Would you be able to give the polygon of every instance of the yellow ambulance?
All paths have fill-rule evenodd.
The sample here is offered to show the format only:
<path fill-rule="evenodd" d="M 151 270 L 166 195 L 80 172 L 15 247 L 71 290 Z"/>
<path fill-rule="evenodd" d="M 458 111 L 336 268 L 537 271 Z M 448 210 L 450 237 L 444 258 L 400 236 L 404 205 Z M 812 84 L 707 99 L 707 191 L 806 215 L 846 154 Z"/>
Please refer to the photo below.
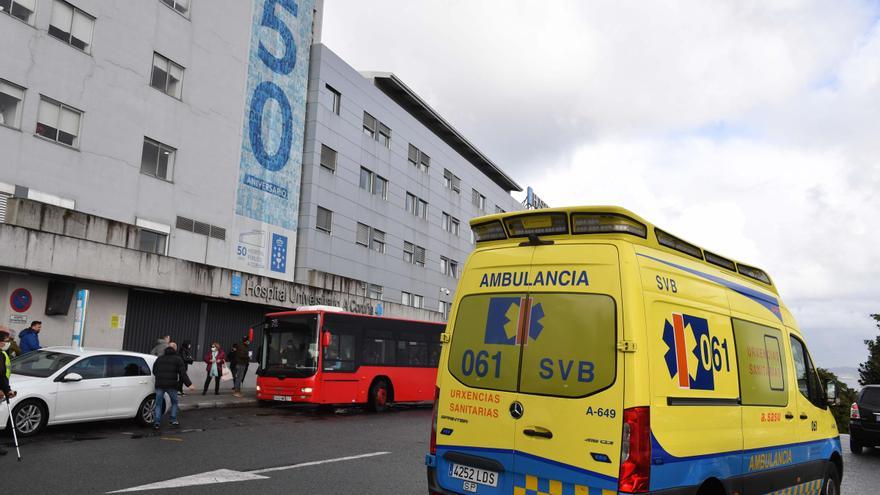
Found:
<path fill-rule="evenodd" d="M 464 269 L 443 341 L 429 454 L 426 458 L 430 494 L 601 495 L 620 493 L 688 494 L 838 494 L 843 470 L 840 441 L 828 404 L 837 391 L 823 388 L 799 330 L 768 275 L 760 269 L 705 250 L 656 227 L 625 209 L 614 207 L 570 207 L 486 216 L 471 221 L 477 244 Z"/>

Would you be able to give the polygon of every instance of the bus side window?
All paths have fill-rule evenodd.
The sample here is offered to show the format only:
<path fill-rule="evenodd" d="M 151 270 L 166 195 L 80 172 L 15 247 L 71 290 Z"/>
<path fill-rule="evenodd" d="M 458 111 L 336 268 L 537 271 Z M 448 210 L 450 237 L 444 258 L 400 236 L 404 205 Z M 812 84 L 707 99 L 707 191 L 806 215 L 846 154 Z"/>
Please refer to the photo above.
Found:
<path fill-rule="evenodd" d="M 330 345 L 324 349 L 324 370 L 352 371 L 358 367 L 355 358 L 356 338 L 354 334 L 334 333 Z"/>

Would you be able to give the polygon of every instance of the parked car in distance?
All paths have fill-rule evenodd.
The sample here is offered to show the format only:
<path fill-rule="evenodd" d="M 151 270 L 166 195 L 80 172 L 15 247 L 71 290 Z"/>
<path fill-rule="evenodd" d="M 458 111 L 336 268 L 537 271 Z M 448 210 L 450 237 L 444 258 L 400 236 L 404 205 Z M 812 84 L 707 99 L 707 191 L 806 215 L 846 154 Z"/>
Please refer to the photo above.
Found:
<path fill-rule="evenodd" d="M 157 357 L 133 352 L 67 347 L 49 347 L 20 356 L 12 361 L 11 388 L 19 394 L 9 402 L 18 435 L 23 437 L 35 435 L 49 425 L 126 418 L 133 418 L 143 425 L 152 424 L 155 399 L 152 366 Z M 9 426 L 8 407 L 0 407 L 0 424 Z"/>
<path fill-rule="evenodd" d="M 849 427 L 850 435 L 850 448 L 853 454 L 862 454 L 864 446 L 869 448 L 880 445 L 880 385 L 866 385 L 859 393 L 856 400 L 851 406 L 850 423 Z"/>

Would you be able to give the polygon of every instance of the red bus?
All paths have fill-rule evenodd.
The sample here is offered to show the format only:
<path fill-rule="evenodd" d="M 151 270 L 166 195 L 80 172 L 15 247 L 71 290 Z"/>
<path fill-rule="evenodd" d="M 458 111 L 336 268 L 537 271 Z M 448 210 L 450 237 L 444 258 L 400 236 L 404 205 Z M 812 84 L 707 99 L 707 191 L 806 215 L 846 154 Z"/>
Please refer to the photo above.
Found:
<path fill-rule="evenodd" d="M 442 334 L 446 324 L 357 314 L 321 308 L 267 314 L 264 322 L 257 375 L 257 398 L 260 402 L 273 401 L 319 404 L 365 404 L 375 411 L 383 411 L 393 402 L 433 401 Z"/>

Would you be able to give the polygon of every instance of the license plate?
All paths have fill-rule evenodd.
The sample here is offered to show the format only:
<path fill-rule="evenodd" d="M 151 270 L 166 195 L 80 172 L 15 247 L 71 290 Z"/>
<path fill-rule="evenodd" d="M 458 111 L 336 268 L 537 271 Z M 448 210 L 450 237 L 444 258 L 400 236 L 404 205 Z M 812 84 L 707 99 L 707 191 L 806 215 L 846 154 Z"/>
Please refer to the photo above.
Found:
<path fill-rule="evenodd" d="M 273 395 L 273 400 L 278 401 L 292 401 L 292 397 L 290 396 L 283 396 L 275 395 L 274 397 Z"/>
<path fill-rule="evenodd" d="M 473 484 L 480 484 L 493 487 L 497 487 L 498 481 L 498 473 L 495 472 L 458 464 L 451 464 L 449 470 L 449 475 L 454 478 L 460 479 Z M 469 490 L 466 482 L 464 486 L 467 491 L 476 491 L 476 486 L 471 485 L 475 489 Z"/>

